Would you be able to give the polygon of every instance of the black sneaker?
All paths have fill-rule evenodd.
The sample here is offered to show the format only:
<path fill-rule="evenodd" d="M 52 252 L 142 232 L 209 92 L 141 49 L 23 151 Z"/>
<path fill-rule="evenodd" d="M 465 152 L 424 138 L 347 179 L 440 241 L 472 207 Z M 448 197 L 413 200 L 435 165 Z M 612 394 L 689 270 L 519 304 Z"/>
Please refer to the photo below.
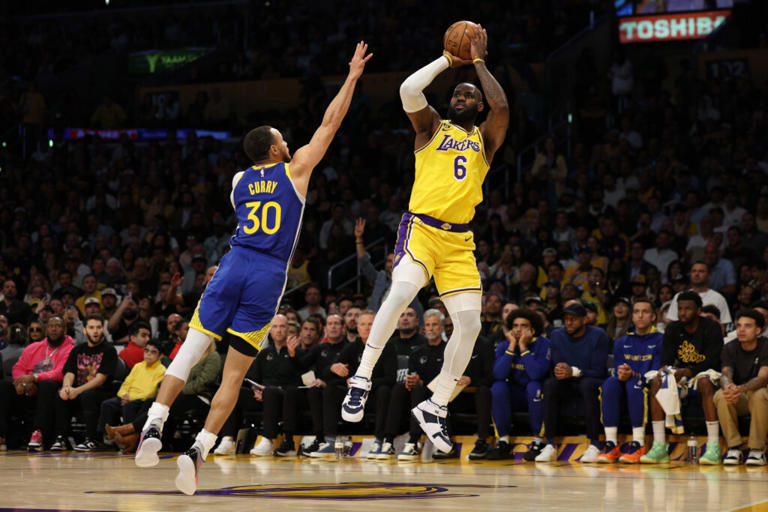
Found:
<path fill-rule="evenodd" d="M 64 451 L 68 449 L 68 444 L 66 438 L 60 435 L 56 437 L 54 442 L 50 448 L 51 451 Z"/>
<path fill-rule="evenodd" d="M 318 451 L 320 447 L 321 441 L 316 437 L 312 443 L 308 446 L 304 448 L 305 447 L 299 447 L 299 455 L 304 456 L 308 456 L 309 453 L 313 453 Z"/>
<path fill-rule="evenodd" d="M 295 445 L 293 441 L 284 440 L 282 444 L 274 451 L 273 455 L 279 457 L 290 457 L 298 455 L 295 449 Z"/>
<path fill-rule="evenodd" d="M 489 452 L 489 447 L 485 440 L 481 439 L 478 439 L 475 444 L 474 448 L 468 457 L 471 460 L 485 459 Z"/>
<path fill-rule="evenodd" d="M 203 461 L 199 450 L 196 445 L 177 458 L 177 466 L 179 470 L 175 482 L 177 489 L 187 495 L 192 495 L 196 492 L 198 474 Z"/>
<path fill-rule="evenodd" d="M 542 452 L 546 445 L 546 443 L 539 441 L 533 441 L 530 446 L 529 450 L 524 454 L 524 460 L 530 462 L 535 460 L 538 455 Z"/>
<path fill-rule="evenodd" d="M 96 443 L 90 439 L 86 438 L 84 441 L 76 445 L 73 449 L 80 452 L 90 452 L 96 450 Z"/>
<path fill-rule="evenodd" d="M 496 443 L 496 445 L 494 448 L 488 451 L 486 458 L 488 460 L 499 460 L 508 459 L 512 458 L 511 447 L 509 443 L 505 441 L 501 440 Z"/>
<path fill-rule="evenodd" d="M 439 449 L 434 451 L 432 457 L 439 460 L 446 459 L 452 459 L 459 458 L 459 454 L 455 444 L 453 444 L 451 450 L 447 452 L 440 451 Z"/>

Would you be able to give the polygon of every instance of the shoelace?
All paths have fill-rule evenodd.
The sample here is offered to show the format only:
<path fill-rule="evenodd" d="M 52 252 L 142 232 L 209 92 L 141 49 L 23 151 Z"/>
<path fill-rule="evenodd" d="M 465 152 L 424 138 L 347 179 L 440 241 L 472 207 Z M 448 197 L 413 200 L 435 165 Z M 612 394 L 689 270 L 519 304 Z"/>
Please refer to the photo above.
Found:
<path fill-rule="evenodd" d="M 361 405 L 362 397 L 366 391 L 360 388 L 359 388 L 350 388 L 350 394 L 349 405 L 353 407 L 358 407 Z"/>

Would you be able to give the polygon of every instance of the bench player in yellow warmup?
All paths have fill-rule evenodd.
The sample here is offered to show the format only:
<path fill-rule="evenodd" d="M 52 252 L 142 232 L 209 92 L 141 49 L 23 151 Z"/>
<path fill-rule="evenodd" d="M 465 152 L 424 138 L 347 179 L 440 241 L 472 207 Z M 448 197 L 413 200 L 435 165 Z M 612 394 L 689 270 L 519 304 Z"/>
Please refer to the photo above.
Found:
<path fill-rule="evenodd" d="M 432 276 L 454 324 L 454 331 L 445 350 L 444 361 L 433 396 L 415 407 L 412 412 L 423 430 L 440 451 L 449 452 L 453 446 L 448 436 L 446 418 L 449 398 L 470 359 L 475 341 L 481 329 L 481 281 L 473 253 L 475 246 L 469 224 L 475 214 L 475 206 L 482 201 L 482 185 L 494 155 L 503 142 L 509 119 L 508 103 L 503 89 L 487 69 L 484 60 L 487 53 L 487 32 L 479 26 L 471 39 L 471 60 L 462 60 L 447 53 L 408 77 L 400 87 L 401 103 L 415 130 L 415 177 L 408 212 L 404 214 L 398 232 L 391 288 L 377 315 L 358 370 L 353 378 L 342 406 L 342 417 L 347 421 L 356 422 L 362 419 L 373 369 L 402 312 Z M 466 82 L 456 86 L 451 99 L 447 119 L 443 119 L 428 103 L 422 91 L 445 69 L 473 64 L 486 97 L 477 86 Z M 474 125 L 478 114 L 491 107 L 486 120 L 480 126 Z"/>

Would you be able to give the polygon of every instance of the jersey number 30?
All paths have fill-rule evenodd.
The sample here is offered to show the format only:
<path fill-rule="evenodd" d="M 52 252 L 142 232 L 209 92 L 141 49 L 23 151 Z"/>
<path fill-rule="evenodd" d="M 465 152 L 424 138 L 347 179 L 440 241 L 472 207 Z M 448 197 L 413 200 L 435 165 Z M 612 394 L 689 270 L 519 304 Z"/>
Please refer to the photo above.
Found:
<path fill-rule="evenodd" d="M 253 234 L 260 230 L 269 235 L 273 234 L 280 229 L 281 217 L 281 207 L 279 203 L 271 201 L 264 204 L 259 216 L 258 212 L 262 204 L 260 200 L 245 203 L 245 207 L 250 208 L 247 218 L 252 222 L 251 226 L 243 225 L 243 232 L 248 235 Z M 274 210 L 274 218 L 270 219 L 269 210 Z M 270 225 L 270 220 L 274 221 Z"/>
<path fill-rule="evenodd" d="M 467 174 L 467 168 L 462 164 L 466 164 L 467 158 L 462 155 L 457 155 L 454 161 L 454 178 L 458 181 L 462 181 L 466 178 Z"/>

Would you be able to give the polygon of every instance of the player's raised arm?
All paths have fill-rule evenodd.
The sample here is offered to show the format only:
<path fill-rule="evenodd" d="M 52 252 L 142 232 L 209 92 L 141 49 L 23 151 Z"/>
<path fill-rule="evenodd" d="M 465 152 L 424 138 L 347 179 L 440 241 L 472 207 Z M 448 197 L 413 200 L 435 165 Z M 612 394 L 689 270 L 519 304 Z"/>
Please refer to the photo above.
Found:
<path fill-rule="evenodd" d="M 423 147 L 433 135 L 440 122 L 440 115 L 428 103 L 423 91 L 439 74 L 453 65 L 460 65 L 464 63 L 446 52 L 441 57 L 413 73 L 401 84 L 400 93 L 403 108 L 408 116 L 416 133 L 415 144 L 416 149 Z"/>
<path fill-rule="evenodd" d="M 368 46 L 362 41 L 357 44 L 355 52 L 349 64 L 349 72 L 345 81 L 340 90 L 328 106 L 326 110 L 320 127 L 316 130 L 308 144 L 297 150 L 290 164 L 292 179 L 300 192 L 305 193 L 307 189 L 310 176 L 313 169 L 323 157 L 348 110 L 354 93 L 354 89 L 357 81 L 363 73 L 364 67 L 373 54 L 366 55 Z"/>
<path fill-rule="evenodd" d="M 485 64 L 484 59 L 487 54 L 487 32 L 478 24 L 478 29 L 471 36 L 471 52 L 473 63 L 485 96 L 485 101 L 490 108 L 487 118 L 480 127 L 485 144 L 486 159 L 490 164 L 495 153 L 504 141 L 509 120 L 509 108 L 506 96 L 502 88 L 498 82 L 488 70 Z"/>

